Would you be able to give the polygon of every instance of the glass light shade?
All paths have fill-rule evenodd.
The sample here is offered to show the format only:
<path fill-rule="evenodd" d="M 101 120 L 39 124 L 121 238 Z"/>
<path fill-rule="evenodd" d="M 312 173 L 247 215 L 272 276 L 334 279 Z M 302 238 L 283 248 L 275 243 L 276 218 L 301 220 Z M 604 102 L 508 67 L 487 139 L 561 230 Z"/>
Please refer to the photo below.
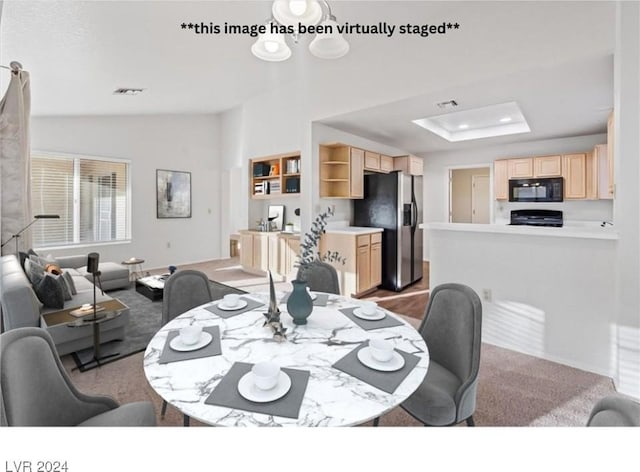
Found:
<path fill-rule="evenodd" d="M 306 26 L 318 24 L 322 17 L 322 9 L 317 0 L 306 0 L 306 7 L 302 14 L 298 14 L 303 10 L 299 4 L 294 7 L 295 14 L 290 7 L 290 0 L 275 0 L 272 6 L 272 13 L 275 20 L 284 25 L 296 26 L 300 23 Z"/>
<path fill-rule="evenodd" d="M 278 34 L 266 33 L 259 36 L 255 43 L 252 45 L 251 50 L 254 55 L 262 60 L 276 62 L 287 60 L 291 55 L 291 50 L 286 43 L 283 34 Z"/>
<path fill-rule="evenodd" d="M 337 30 L 337 23 L 333 20 L 325 20 L 320 24 L 323 26 L 331 25 L 333 33 L 327 34 L 325 33 L 317 34 L 315 39 L 310 43 L 309 48 L 310 52 L 315 56 L 324 59 L 337 59 L 347 54 L 350 47 L 348 43 Z"/>

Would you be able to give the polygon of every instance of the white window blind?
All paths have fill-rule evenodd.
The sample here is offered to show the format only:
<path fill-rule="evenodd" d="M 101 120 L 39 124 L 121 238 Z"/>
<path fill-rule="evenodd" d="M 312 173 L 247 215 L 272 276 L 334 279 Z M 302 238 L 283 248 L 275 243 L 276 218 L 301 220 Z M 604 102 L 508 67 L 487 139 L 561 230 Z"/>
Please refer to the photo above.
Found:
<path fill-rule="evenodd" d="M 49 219 L 36 223 L 33 227 L 34 247 L 58 246 L 124 240 L 129 238 L 129 219 L 127 213 L 129 208 L 128 181 L 129 163 L 76 157 L 59 157 L 32 155 L 32 214 L 60 214 L 60 220 Z"/>

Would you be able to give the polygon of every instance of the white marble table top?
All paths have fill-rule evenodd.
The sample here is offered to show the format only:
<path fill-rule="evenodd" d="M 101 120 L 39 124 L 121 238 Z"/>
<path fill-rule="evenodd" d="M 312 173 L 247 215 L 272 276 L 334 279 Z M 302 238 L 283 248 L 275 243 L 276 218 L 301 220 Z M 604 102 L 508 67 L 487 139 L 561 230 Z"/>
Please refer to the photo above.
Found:
<path fill-rule="evenodd" d="M 418 332 L 401 318 L 402 326 L 365 331 L 337 310 L 358 305 L 360 301 L 331 294 L 326 307 L 315 307 L 305 326 L 295 326 L 286 311 L 286 304 L 280 304 L 281 319 L 287 328 L 287 340 L 281 343 L 274 341 L 270 328 L 263 326 L 267 305 L 227 319 L 223 319 L 203 308 L 209 304 L 195 308 L 173 320 L 158 331 L 147 346 L 144 358 L 144 370 L 149 383 L 162 398 L 185 414 L 206 424 L 226 426 L 348 426 L 360 424 L 377 417 L 397 406 L 416 390 L 425 377 L 429 362 L 427 346 Z M 310 370 L 310 376 L 298 419 L 287 418 L 210 405 L 203 403 L 234 363 L 239 361 L 252 363 L 269 360 L 285 367 Z M 388 339 L 397 348 L 419 356 L 419 363 L 391 395 L 330 366 L 363 342 L 374 338 Z M 169 331 L 191 323 L 207 326 L 218 325 L 221 333 L 222 355 L 165 364 L 157 364 Z M 246 295 L 267 303 L 268 294 Z M 278 300 L 284 294 L 278 292 Z"/>

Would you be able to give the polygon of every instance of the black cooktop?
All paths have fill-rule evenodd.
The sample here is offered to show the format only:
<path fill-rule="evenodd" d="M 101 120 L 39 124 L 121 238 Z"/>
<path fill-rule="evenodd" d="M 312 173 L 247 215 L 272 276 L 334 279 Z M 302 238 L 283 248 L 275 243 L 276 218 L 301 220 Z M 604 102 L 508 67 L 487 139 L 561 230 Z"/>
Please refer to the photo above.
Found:
<path fill-rule="evenodd" d="M 525 225 L 538 226 L 561 227 L 563 226 L 563 212 L 555 210 L 543 210 L 529 209 L 527 210 L 512 210 L 511 213 L 510 225 Z"/>

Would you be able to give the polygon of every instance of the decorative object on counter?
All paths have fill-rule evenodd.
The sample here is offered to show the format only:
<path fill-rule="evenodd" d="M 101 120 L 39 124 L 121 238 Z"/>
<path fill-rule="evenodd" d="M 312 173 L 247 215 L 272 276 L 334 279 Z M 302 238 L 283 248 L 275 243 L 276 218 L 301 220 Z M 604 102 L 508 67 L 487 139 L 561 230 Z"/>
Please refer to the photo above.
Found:
<path fill-rule="evenodd" d="M 263 326 L 269 325 L 274 334 L 274 339 L 280 342 L 286 340 L 286 335 L 285 333 L 287 329 L 282 326 L 282 322 L 280 320 L 280 312 L 277 301 L 271 271 L 269 271 L 270 297 L 270 301 L 267 313 L 264 313 L 266 320 Z"/>
<path fill-rule="evenodd" d="M 157 218 L 191 218 L 191 172 L 176 171 L 156 169 L 157 183 L 156 187 L 157 193 Z"/>
<path fill-rule="evenodd" d="M 294 224 L 290 222 L 287 222 L 285 226 L 285 232 L 289 233 L 293 233 L 294 231 Z"/>
<path fill-rule="evenodd" d="M 307 283 L 303 280 L 291 280 L 293 289 L 287 301 L 287 311 L 293 319 L 294 324 L 299 325 L 303 325 L 307 324 L 307 319 L 313 311 L 313 301 L 307 289 Z"/>
<path fill-rule="evenodd" d="M 284 228 L 284 219 L 285 209 L 284 205 L 269 205 L 268 211 L 269 231 L 282 231 Z"/>

